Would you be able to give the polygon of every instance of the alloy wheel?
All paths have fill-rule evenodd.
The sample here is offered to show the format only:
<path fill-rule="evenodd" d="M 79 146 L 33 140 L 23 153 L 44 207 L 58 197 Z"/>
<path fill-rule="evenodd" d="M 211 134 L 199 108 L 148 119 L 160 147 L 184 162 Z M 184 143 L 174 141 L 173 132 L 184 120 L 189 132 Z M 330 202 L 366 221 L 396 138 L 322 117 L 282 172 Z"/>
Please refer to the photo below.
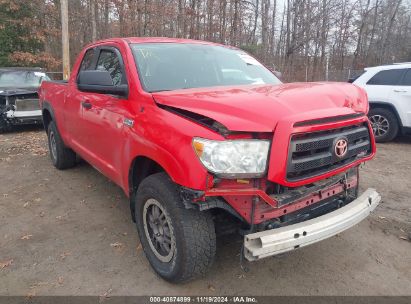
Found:
<path fill-rule="evenodd" d="M 372 126 L 373 131 L 375 136 L 380 137 L 385 135 L 388 131 L 390 126 L 389 122 L 387 118 L 381 115 L 374 115 L 369 118 Z"/>
<path fill-rule="evenodd" d="M 174 232 L 171 223 L 170 217 L 161 204 L 156 199 L 148 199 L 144 205 L 143 214 L 143 219 L 145 235 L 153 252 L 158 259 L 163 262 L 169 262 L 173 257 L 176 248 Z"/>

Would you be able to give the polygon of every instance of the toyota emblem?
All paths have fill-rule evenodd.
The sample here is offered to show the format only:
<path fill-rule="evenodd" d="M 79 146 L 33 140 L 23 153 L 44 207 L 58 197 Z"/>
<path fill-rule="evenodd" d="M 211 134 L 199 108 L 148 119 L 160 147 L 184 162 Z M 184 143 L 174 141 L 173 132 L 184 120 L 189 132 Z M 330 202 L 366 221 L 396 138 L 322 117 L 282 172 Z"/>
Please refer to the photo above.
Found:
<path fill-rule="evenodd" d="M 335 155 L 340 158 L 343 158 L 346 154 L 348 150 L 348 144 L 347 140 L 342 138 L 343 139 L 338 139 L 335 144 L 334 149 Z"/>

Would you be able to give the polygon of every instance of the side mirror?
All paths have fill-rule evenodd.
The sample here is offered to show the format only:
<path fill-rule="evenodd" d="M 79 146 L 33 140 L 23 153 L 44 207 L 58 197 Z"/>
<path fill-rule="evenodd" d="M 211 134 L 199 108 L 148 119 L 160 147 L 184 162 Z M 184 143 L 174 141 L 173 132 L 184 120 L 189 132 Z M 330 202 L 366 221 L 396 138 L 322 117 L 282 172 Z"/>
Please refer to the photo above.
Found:
<path fill-rule="evenodd" d="M 128 86 L 125 84 L 118 85 L 114 85 L 110 74 L 108 71 L 94 70 L 85 70 L 79 72 L 77 80 L 78 90 L 86 92 L 91 92 L 103 94 L 109 94 L 123 96 L 128 96 Z"/>

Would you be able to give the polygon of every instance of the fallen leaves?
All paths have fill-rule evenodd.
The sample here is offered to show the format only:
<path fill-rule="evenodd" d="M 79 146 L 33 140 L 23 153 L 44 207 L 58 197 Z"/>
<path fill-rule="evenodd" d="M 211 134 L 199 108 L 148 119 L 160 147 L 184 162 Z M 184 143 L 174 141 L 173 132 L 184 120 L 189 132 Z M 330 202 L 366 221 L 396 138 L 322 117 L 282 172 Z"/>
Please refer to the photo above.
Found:
<path fill-rule="evenodd" d="M 59 276 L 55 281 L 47 282 L 39 282 L 35 283 L 30 286 L 30 290 L 26 295 L 27 298 L 31 298 L 37 295 L 39 291 L 41 291 L 44 287 L 48 286 L 49 287 L 58 287 L 64 284 L 64 278 L 63 276 Z"/>
<path fill-rule="evenodd" d="M 380 258 L 376 257 L 375 259 L 378 264 L 383 264 L 383 262 Z"/>
<path fill-rule="evenodd" d="M 46 145 L 44 143 L 44 132 L 38 132 L 35 131 L 31 132 L 25 132 L 21 134 L 17 134 L 13 136 L 12 143 L 14 145 L 4 148 L 4 151 L 9 155 L 5 159 L 1 158 L 2 161 L 10 161 L 10 157 L 19 156 L 25 154 L 30 154 L 34 156 L 44 156 L 48 154 L 48 150 Z"/>
<path fill-rule="evenodd" d="M 136 248 L 137 252 L 141 251 L 142 249 L 142 245 L 143 244 L 139 243 Z"/>
<path fill-rule="evenodd" d="M 64 253 L 60 254 L 60 259 L 61 261 L 65 260 L 66 257 L 71 255 L 71 252 L 62 252 Z"/>
<path fill-rule="evenodd" d="M 100 295 L 99 299 L 99 303 L 100 303 L 104 302 L 108 297 L 109 299 L 111 292 L 112 294 L 112 288 L 110 288 L 106 291 L 101 295 Z"/>
<path fill-rule="evenodd" d="M 49 282 L 38 282 L 30 286 L 30 289 L 35 289 L 39 287 L 51 285 L 50 284 Z"/>
<path fill-rule="evenodd" d="M 65 214 L 54 217 L 59 221 L 67 220 L 69 216 L 72 211 L 73 210 L 70 210 L 65 213 Z"/>
<path fill-rule="evenodd" d="M 30 238 L 34 235 L 28 234 L 23 236 L 19 239 L 23 240 L 27 240 L 32 239 Z"/>
<path fill-rule="evenodd" d="M 33 200 L 29 200 L 24 203 L 23 206 L 25 208 L 29 207 L 31 203 L 35 202 L 38 203 L 42 201 L 42 199 L 38 197 Z"/>
<path fill-rule="evenodd" d="M 36 296 L 36 294 L 37 294 L 35 290 L 31 290 L 26 294 L 26 298 L 29 298 L 30 299 Z"/>
<path fill-rule="evenodd" d="M 114 248 L 119 248 L 119 249 L 123 247 L 124 246 L 123 243 L 119 242 L 114 242 L 116 243 L 111 243 L 110 246 Z"/>
<path fill-rule="evenodd" d="M 110 288 L 101 295 L 99 296 L 104 297 L 108 297 L 112 292 L 112 288 Z"/>
<path fill-rule="evenodd" d="M 214 291 L 215 291 L 215 287 L 213 285 L 209 284 L 208 287 L 209 290 Z"/>
<path fill-rule="evenodd" d="M 11 259 L 3 262 L 0 262 L 0 269 L 3 269 L 12 265 L 14 261 L 15 260 Z"/>

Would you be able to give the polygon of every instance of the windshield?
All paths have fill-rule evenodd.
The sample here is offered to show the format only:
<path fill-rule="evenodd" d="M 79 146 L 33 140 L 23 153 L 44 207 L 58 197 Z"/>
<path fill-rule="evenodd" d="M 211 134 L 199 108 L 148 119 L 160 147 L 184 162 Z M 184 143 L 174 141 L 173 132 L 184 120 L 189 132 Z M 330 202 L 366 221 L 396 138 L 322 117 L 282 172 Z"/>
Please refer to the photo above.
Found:
<path fill-rule="evenodd" d="M 201 44 L 157 43 L 145 43 L 141 44 L 131 44 L 141 81 L 145 90 L 149 92 L 154 92 L 170 90 L 207 87 L 220 86 L 229 86 L 255 84 L 277 84 L 282 83 L 272 73 L 255 59 L 241 50 L 231 49 L 227 47 Z"/>
<path fill-rule="evenodd" d="M 24 88 L 31 87 L 39 87 L 42 80 L 49 80 L 49 79 L 44 72 L 32 71 L 0 71 L 0 87 Z"/>

